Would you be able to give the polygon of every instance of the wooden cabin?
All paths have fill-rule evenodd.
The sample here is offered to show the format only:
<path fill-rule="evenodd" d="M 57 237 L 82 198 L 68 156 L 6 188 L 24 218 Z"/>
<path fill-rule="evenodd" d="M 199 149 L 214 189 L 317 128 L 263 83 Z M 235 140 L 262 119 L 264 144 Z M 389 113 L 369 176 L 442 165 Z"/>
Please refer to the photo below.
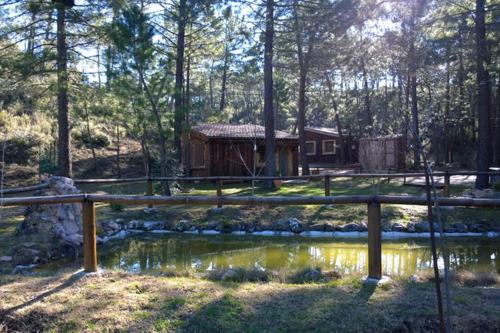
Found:
<path fill-rule="evenodd" d="M 332 128 L 320 127 L 306 127 L 305 130 L 306 152 L 307 161 L 310 166 L 331 166 L 340 163 L 340 137 L 338 131 Z"/>
<path fill-rule="evenodd" d="M 255 176 L 265 176 L 265 130 L 263 126 L 248 124 L 243 125 L 235 124 L 200 124 L 193 127 L 190 132 L 190 147 L 189 168 L 191 176 L 252 176 L 255 162 Z M 283 176 L 298 175 L 298 137 L 282 131 L 276 131 L 276 148 L 275 152 L 276 160 L 276 170 Z"/>

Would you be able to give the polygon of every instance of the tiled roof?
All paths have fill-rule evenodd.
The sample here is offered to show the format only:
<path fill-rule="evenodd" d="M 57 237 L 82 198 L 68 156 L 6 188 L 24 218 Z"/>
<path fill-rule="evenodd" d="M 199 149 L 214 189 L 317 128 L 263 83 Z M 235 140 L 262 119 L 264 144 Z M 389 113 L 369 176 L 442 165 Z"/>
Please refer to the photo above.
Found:
<path fill-rule="evenodd" d="M 193 126 L 192 130 L 200 133 L 204 135 L 209 138 L 252 138 L 265 139 L 265 129 L 263 126 L 250 124 L 198 124 L 200 125 Z M 278 131 L 275 132 L 276 139 L 298 139 L 298 137 L 283 131 Z"/>
<path fill-rule="evenodd" d="M 305 130 L 308 131 L 314 132 L 327 135 L 338 136 L 338 132 L 337 130 L 333 128 L 321 127 L 306 127 Z"/>

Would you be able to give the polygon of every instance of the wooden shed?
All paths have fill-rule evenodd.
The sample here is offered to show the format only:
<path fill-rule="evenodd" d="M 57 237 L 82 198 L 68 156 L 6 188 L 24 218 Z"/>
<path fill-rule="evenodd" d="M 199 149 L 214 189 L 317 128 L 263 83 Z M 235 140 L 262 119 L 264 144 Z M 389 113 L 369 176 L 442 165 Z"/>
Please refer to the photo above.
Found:
<path fill-rule="evenodd" d="M 200 124 L 193 127 L 190 132 L 190 159 L 189 171 L 192 176 L 251 176 L 254 172 L 254 160 L 255 162 L 255 175 L 265 176 L 265 130 L 263 126 L 248 124 Z M 298 137 L 282 131 L 275 131 L 276 141 L 276 169 L 282 176 L 298 175 Z"/>
<path fill-rule="evenodd" d="M 399 171 L 404 171 L 406 168 L 406 137 L 400 134 L 398 135 L 380 136 L 363 138 L 359 140 L 359 161 L 363 170 L 368 171 L 388 171 L 392 170 Z"/>

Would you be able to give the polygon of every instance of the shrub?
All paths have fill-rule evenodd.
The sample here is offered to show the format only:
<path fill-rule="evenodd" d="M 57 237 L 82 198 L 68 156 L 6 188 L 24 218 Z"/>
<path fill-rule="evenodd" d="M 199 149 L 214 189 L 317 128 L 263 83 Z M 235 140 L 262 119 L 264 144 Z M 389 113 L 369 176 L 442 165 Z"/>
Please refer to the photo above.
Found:
<path fill-rule="evenodd" d="M 110 206 L 111 210 L 119 212 L 123 211 L 123 210 L 125 206 L 123 204 L 115 203 L 111 203 Z"/>
<path fill-rule="evenodd" d="M 73 137 L 76 146 L 80 147 L 93 148 L 91 147 L 98 148 L 104 148 L 110 146 L 110 141 L 107 135 L 101 132 L 97 131 L 90 136 L 87 131 L 74 131 L 73 133 Z"/>

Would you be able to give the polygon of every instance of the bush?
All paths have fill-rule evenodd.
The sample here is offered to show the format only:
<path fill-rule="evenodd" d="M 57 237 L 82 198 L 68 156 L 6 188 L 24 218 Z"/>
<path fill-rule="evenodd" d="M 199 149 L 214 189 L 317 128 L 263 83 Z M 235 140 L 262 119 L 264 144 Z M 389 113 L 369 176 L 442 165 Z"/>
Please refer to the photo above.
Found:
<path fill-rule="evenodd" d="M 37 160 L 38 152 L 38 148 L 40 144 L 39 140 L 35 137 L 29 136 L 24 137 L 13 137 L 9 139 L 5 143 L 5 163 L 13 163 L 21 165 L 28 165 L 29 163 Z M 2 153 L 3 143 L 0 143 L 0 154 Z"/>
<path fill-rule="evenodd" d="M 107 135 L 101 132 L 94 132 L 91 137 L 86 131 L 80 132 L 76 130 L 73 134 L 73 138 L 76 146 L 81 147 L 92 148 L 104 148 L 110 146 L 110 141 Z"/>

